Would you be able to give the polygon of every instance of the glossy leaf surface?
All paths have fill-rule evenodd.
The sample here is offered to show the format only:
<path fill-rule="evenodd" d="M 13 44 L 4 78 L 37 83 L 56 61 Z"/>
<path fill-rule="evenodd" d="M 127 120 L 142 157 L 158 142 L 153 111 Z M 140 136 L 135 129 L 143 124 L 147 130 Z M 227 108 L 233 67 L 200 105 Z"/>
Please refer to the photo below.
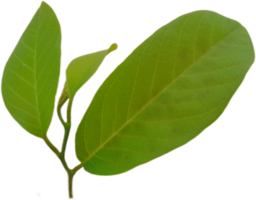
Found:
<path fill-rule="evenodd" d="M 226 107 L 232 96 L 241 83 L 254 60 L 254 52 L 251 40 L 245 28 L 237 22 L 213 12 L 207 11 L 198 11 L 181 16 L 158 30 L 138 47 L 132 53 L 106 80 L 97 92 L 79 126 L 76 136 L 76 151 L 78 159 L 83 162 L 85 170 L 93 174 L 110 175 L 124 172 L 164 154 L 186 143 L 195 137 L 218 118 Z"/>
<path fill-rule="evenodd" d="M 5 105 L 16 121 L 25 129 L 32 134 L 39 137 L 43 137 L 45 136 L 51 121 L 54 107 L 54 101 L 58 83 L 60 68 L 60 61 L 61 49 L 60 51 L 61 37 L 60 26 L 56 16 L 51 8 L 47 4 L 43 2 L 24 32 L 9 59 L 5 67 L 2 82 L 2 93 Z"/>

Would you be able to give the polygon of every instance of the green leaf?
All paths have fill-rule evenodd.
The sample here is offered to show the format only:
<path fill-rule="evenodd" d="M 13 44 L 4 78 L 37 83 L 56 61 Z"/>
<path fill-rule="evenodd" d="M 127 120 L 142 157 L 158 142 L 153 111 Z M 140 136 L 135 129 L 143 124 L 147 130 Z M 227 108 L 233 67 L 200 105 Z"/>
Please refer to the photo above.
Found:
<path fill-rule="evenodd" d="M 195 137 L 218 118 L 226 107 L 232 96 L 241 83 L 254 60 L 254 52 L 251 40 L 245 28 L 237 22 L 210 11 L 198 11 L 181 16 L 158 30 L 138 47 L 132 53 L 106 80 L 97 92 L 79 126 L 76 136 L 76 151 L 78 159 L 84 164 L 84 169 L 91 173 L 102 175 L 109 175 L 121 173 L 147 162 L 168 152 L 186 143 Z"/>
<path fill-rule="evenodd" d="M 5 105 L 16 121 L 25 129 L 32 134 L 39 137 L 43 137 L 45 136 L 51 121 L 54 107 L 54 101 L 58 83 L 60 68 L 60 58 L 61 52 L 60 48 L 61 40 L 61 36 L 60 25 L 54 12 L 47 4 L 43 2 L 21 37 L 18 43 L 6 64 L 2 80 L 2 93 Z"/>
<path fill-rule="evenodd" d="M 66 87 L 67 87 L 70 97 L 74 97 L 75 93 L 81 88 L 83 84 L 85 84 L 96 71 L 102 62 L 106 55 L 118 48 L 116 44 L 112 44 L 109 48 L 109 49 L 90 54 L 79 57 L 73 60 L 69 65 L 66 71 L 66 76 L 67 80 L 65 88 Z"/>

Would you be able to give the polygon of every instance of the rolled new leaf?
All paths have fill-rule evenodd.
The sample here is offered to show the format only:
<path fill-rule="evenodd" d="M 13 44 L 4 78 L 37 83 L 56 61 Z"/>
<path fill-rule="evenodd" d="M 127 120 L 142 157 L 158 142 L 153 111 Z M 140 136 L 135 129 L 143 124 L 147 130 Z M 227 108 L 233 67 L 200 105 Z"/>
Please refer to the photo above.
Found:
<path fill-rule="evenodd" d="M 104 59 L 108 54 L 116 49 L 117 49 L 117 44 L 112 44 L 108 49 L 90 54 L 79 57 L 73 60 L 69 65 L 66 71 L 66 79 L 67 79 L 63 90 L 63 94 L 61 99 L 65 99 L 71 97 L 73 98 L 78 90 L 84 85 L 97 70 Z"/>

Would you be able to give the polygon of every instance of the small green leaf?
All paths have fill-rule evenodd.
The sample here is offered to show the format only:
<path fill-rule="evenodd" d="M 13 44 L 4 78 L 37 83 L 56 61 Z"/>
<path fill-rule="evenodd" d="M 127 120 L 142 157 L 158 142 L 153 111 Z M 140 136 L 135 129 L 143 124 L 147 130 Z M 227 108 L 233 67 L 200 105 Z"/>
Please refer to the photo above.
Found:
<path fill-rule="evenodd" d="M 237 22 L 210 11 L 198 11 L 181 16 L 158 30 L 138 47 L 132 53 L 106 80 L 98 90 L 77 130 L 76 137 L 76 153 L 78 158 L 84 165 L 85 170 L 93 174 L 110 175 L 124 172 L 164 154 L 186 143 L 195 137 L 219 117 L 244 78 L 248 70 L 254 61 L 254 49 L 250 38 L 245 28 Z"/>
<path fill-rule="evenodd" d="M 2 82 L 2 93 L 5 105 L 16 121 L 25 129 L 32 134 L 39 137 L 43 137 L 45 136 L 51 121 L 54 107 L 55 96 L 58 83 L 60 68 L 60 58 L 61 52 L 60 48 L 61 40 L 61 34 L 59 22 L 54 12 L 47 4 L 43 2 L 24 32 L 9 59 L 4 70 Z"/>
<path fill-rule="evenodd" d="M 85 84 L 96 71 L 102 62 L 106 55 L 113 51 L 117 48 L 117 44 L 112 44 L 109 48 L 109 49 L 90 54 L 79 57 L 73 60 L 69 65 L 66 71 L 66 76 L 67 80 L 66 83 L 66 87 L 68 88 L 69 96 L 73 98 L 77 91 L 81 88 L 83 84 Z"/>

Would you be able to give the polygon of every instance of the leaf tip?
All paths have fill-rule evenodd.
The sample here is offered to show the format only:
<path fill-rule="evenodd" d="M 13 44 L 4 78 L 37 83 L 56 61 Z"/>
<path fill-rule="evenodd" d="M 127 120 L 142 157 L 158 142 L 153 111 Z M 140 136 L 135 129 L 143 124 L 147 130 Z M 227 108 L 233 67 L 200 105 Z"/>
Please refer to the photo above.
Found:
<path fill-rule="evenodd" d="M 108 50 L 107 55 L 111 55 L 118 51 L 119 49 L 119 47 L 118 40 L 114 40 L 111 42 L 110 43 L 108 46 Z"/>

